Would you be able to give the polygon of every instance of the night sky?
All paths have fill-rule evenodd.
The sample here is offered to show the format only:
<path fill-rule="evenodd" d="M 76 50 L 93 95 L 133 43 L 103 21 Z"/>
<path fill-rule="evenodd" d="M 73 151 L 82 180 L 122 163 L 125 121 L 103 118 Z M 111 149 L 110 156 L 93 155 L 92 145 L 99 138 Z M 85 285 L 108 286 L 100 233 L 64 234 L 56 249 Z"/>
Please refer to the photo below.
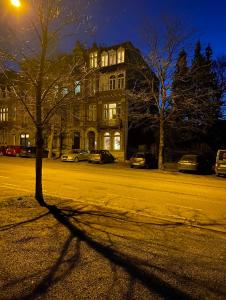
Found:
<path fill-rule="evenodd" d="M 214 56 L 219 56 L 226 53 L 226 0 L 138 0 L 97 0 L 95 5 L 90 11 L 94 23 L 97 27 L 95 32 L 92 37 L 88 38 L 89 42 L 94 40 L 98 44 L 103 44 L 110 45 L 126 41 L 130 41 L 144 52 L 146 49 L 146 44 L 144 40 L 144 28 L 146 28 L 148 23 L 153 22 L 157 25 L 160 20 L 162 15 L 169 15 L 179 17 L 187 27 L 196 30 L 195 38 L 200 39 L 204 47 L 210 43 L 214 51 Z"/>

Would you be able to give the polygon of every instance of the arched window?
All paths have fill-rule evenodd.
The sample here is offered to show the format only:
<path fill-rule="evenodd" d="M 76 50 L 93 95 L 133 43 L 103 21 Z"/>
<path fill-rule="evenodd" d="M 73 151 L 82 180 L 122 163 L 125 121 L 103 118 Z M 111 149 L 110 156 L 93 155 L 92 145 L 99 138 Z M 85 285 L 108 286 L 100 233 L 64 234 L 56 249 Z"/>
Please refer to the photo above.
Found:
<path fill-rule="evenodd" d="M 116 64 L 116 51 L 114 50 L 110 50 L 109 53 L 109 65 L 113 65 Z"/>
<path fill-rule="evenodd" d="M 124 74 L 119 74 L 118 77 L 118 89 L 123 89 L 124 87 L 124 82 L 125 82 L 124 78 Z"/>
<path fill-rule="evenodd" d="M 110 138 L 110 134 L 111 133 L 108 132 L 104 133 L 103 144 L 104 150 L 110 150 L 110 146 L 111 142 Z"/>
<path fill-rule="evenodd" d="M 123 48 L 119 48 L 117 52 L 117 61 L 118 65 L 119 63 L 123 63 L 125 60 L 125 49 Z"/>
<path fill-rule="evenodd" d="M 101 57 L 101 66 L 103 67 L 108 66 L 108 53 L 106 52 L 102 52 Z"/>
<path fill-rule="evenodd" d="M 116 78 L 113 74 L 111 77 L 110 75 L 109 84 L 109 89 L 111 90 L 115 90 L 116 86 Z"/>
<path fill-rule="evenodd" d="M 116 150 L 120 150 L 121 146 L 121 141 L 120 132 L 115 132 L 114 134 L 113 145 L 113 149 Z"/>

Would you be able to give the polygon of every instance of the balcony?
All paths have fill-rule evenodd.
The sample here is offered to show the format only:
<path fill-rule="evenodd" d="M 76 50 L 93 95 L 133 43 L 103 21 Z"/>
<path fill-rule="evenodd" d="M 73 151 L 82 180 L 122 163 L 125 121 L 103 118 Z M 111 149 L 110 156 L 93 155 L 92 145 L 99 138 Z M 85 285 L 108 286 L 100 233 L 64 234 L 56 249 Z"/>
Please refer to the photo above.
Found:
<path fill-rule="evenodd" d="M 117 129 L 122 127 L 122 120 L 119 118 L 115 119 L 107 120 L 102 120 L 98 122 L 98 126 L 100 129 L 113 128 L 117 128 Z"/>

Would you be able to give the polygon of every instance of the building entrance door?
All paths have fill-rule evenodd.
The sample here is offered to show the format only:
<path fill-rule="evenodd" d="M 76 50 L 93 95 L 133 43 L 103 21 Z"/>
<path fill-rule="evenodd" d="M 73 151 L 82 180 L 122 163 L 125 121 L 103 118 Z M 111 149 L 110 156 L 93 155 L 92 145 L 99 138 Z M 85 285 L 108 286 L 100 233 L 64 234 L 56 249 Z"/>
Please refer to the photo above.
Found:
<path fill-rule="evenodd" d="M 80 132 L 75 132 L 74 135 L 73 144 L 72 148 L 75 149 L 80 149 Z"/>
<path fill-rule="evenodd" d="M 95 132 L 91 131 L 88 133 L 88 150 L 94 150 L 95 148 Z"/>

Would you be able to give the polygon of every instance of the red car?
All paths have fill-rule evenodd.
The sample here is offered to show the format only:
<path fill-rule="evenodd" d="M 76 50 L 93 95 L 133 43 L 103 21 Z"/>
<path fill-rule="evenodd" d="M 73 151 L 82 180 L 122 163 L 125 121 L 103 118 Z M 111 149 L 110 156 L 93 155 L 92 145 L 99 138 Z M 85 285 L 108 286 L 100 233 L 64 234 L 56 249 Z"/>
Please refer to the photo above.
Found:
<path fill-rule="evenodd" d="M 20 156 L 21 150 L 22 150 L 22 146 L 7 146 L 6 150 L 6 154 L 4 155 L 11 156 Z"/>

